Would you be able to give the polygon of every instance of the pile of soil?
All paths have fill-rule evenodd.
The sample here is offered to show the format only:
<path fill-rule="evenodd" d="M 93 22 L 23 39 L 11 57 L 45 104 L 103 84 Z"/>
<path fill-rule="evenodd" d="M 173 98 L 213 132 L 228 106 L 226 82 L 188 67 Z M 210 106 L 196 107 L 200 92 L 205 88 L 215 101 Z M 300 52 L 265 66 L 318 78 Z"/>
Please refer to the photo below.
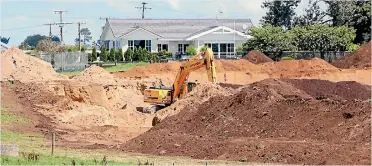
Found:
<path fill-rule="evenodd" d="M 188 156 L 195 158 L 203 159 L 240 160 L 240 161 L 274 163 L 303 164 L 371 164 L 370 155 L 371 125 L 370 127 L 371 106 L 370 101 L 361 101 L 367 100 L 366 96 L 357 96 L 352 101 L 353 91 L 363 91 L 363 93 L 370 93 L 366 86 L 361 84 L 356 84 L 352 86 L 348 83 L 317 82 L 317 80 L 312 80 L 313 83 L 320 85 L 324 83 L 345 90 L 334 99 L 332 94 L 327 98 L 316 98 L 313 94 L 319 94 L 322 89 L 306 87 L 307 82 L 268 79 L 245 86 L 238 92 L 230 96 L 221 96 L 213 97 L 203 104 L 199 105 L 197 109 L 183 109 L 179 114 L 168 117 L 149 131 L 127 142 L 120 147 L 126 151 L 157 155 Z M 326 93 L 333 93 L 332 89 Z"/>
<path fill-rule="evenodd" d="M 342 58 L 332 63 L 332 65 L 336 66 L 336 67 L 345 69 L 352 68 L 358 68 L 362 69 L 366 67 L 371 67 L 371 40 L 370 42 L 363 44 L 359 49 L 348 55 L 346 55 Z"/>
<path fill-rule="evenodd" d="M 21 50 L 15 47 L 13 47 L 8 49 L 1 53 L 1 80 L 19 80 L 23 82 L 37 81 L 41 81 L 60 80 L 68 79 L 68 77 L 64 75 L 56 73 L 52 67 L 51 64 L 40 59 L 26 54 Z"/>
<path fill-rule="evenodd" d="M 212 97 L 219 96 L 228 96 L 232 94 L 234 90 L 233 88 L 224 88 L 221 86 L 217 84 L 211 83 L 203 83 L 198 85 L 190 92 L 184 98 L 180 99 L 168 107 L 165 108 L 157 112 L 157 116 L 161 119 L 163 119 L 168 116 L 174 115 L 178 113 L 186 107 L 189 109 L 196 109 L 199 105 L 208 100 Z"/>
<path fill-rule="evenodd" d="M 114 74 L 120 77 L 140 77 L 153 75 L 162 74 L 170 74 L 175 75 L 176 72 L 178 72 L 180 67 L 182 63 L 178 62 L 170 62 L 166 63 L 157 63 L 151 64 L 144 66 L 139 66 L 135 67 L 132 69 L 125 72 L 116 73 Z M 245 60 L 222 60 L 218 59 L 220 60 L 215 60 L 216 67 L 216 71 L 218 72 L 235 71 L 261 71 L 260 67 Z M 194 72 L 206 72 L 206 68 L 202 68 Z"/>
<path fill-rule="evenodd" d="M 245 59 L 251 62 L 251 63 L 258 64 L 269 62 L 273 62 L 273 60 L 261 52 L 256 50 L 253 50 L 249 52 L 247 56 L 243 57 L 243 59 Z"/>
<path fill-rule="evenodd" d="M 275 76 L 279 76 L 283 78 L 293 78 L 303 76 L 310 76 L 319 74 L 319 72 L 325 72 L 329 71 L 333 72 L 334 71 L 338 71 L 338 69 L 327 62 L 319 58 L 314 58 L 310 60 L 288 60 L 276 62 L 270 62 L 262 64 L 262 68 L 270 75 Z"/>
<path fill-rule="evenodd" d="M 119 81 L 115 80 L 114 75 L 110 74 L 109 72 L 98 66 L 94 65 L 91 66 L 73 77 L 73 79 L 85 82 L 88 82 L 93 83 L 114 85 L 118 83 L 117 82 Z"/>

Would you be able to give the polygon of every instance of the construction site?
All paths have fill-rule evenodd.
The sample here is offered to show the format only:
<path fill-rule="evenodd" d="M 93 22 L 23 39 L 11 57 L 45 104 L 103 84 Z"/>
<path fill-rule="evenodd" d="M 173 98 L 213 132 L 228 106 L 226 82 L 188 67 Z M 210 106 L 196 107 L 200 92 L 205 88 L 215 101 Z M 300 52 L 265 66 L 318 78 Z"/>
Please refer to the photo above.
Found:
<path fill-rule="evenodd" d="M 258 51 L 250 51 L 248 55 L 239 60 L 230 60 L 214 59 L 215 81 L 211 81 L 209 72 L 204 66 L 186 73 L 184 80 L 178 83 L 191 82 L 196 83 L 192 90 L 175 100 L 158 110 L 144 111 L 152 108 L 155 104 L 144 101 L 146 89 L 153 86 L 175 87 L 182 65 L 190 63 L 194 59 L 184 62 L 152 63 L 145 66 L 138 66 L 123 72 L 109 72 L 100 67 L 93 65 L 76 75 L 71 77 L 55 72 L 50 63 L 24 53 L 16 47 L 9 48 L 1 53 L 1 105 L 9 112 L 29 118 L 32 124 L 1 125 L 5 128 L 14 132 L 31 133 L 38 133 L 45 138 L 41 147 L 48 149 L 51 145 L 50 138 L 52 133 L 56 133 L 56 148 L 84 149 L 97 150 L 103 149 L 131 154 L 158 156 L 177 156 L 204 161 L 221 161 L 242 163 L 307 164 L 354 164 L 371 165 L 371 42 L 363 45 L 356 51 L 332 63 L 316 58 L 309 60 L 283 60 L 275 62 Z"/>

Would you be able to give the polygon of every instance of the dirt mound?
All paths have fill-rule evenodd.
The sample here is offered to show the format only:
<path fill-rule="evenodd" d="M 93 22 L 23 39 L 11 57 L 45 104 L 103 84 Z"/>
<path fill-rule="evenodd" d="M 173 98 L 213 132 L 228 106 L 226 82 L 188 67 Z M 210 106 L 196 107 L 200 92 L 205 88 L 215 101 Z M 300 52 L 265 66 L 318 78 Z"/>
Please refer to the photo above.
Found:
<path fill-rule="evenodd" d="M 1 53 L 1 80 L 19 80 L 23 82 L 34 81 L 40 81 L 57 80 L 68 79 L 68 77 L 61 74 L 56 73 L 52 67 L 51 64 L 40 59 L 26 54 L 21 50 L 15 47 L 13 47 Z"/>
<path fill-rule="evenodd" d="M 370 147 L 371 131 L 370 124 L 371 107 L 370 102 L 349 100 L 338 100 L 333 98 L 319 99 L 312 97 L 312 93 L 318 94 L 319 89 L 312 89 L 311 94 L 295 87 L 293 82 L 269 79 L 243 87 L 240 91 L 230 96 L 221 96 L 213 97 L 193 110 L 184 109 L 178 114 L 167 118 L 147 132 L 122 145 L 122 149 L 128 151 L 159 155 L 190 156 L 194 158 L 205 159 L 240 160 L 251 162 L 286 163 L 300 164 L 370 164 Z M 364 85 L 359 85 L 350 90 L 364 89 Z"/>
<path fill-rule="evenodd" d="M 332 65 L 336 66 L 336 67 L 345 69 L 350 68 L 360 68 L 371 67 L 371 40 L 370 42 L 363 44 L 359 49 L 348 55 L 346 55 L 342 58 L 332 63 Z"/>
<path fill-rule="evenodd" d="M 144 66 L 139 66 L 135 67 L 132 69 L 125 72 L 117 73 L 115 74 L 121 77 L 137 77 L 154 75 L 159 74 L 175 74 L 179 69 L 179 68 L 182 63 L 178 62 L 169 62 L 167 63 L 157 63 L 151 64 Z M 216 67 L 216 71 L 218 72 L 233 71 L 261 71 L 260 67 L 245 60 L 215 60 Z M 196 71 L 197 72 L 206 72 L 206 68 L 202 68 Z"/>
<path fill-rule="evenodd" d="M 184 98 L 177 101 L 170 106 L 157 112 L 157 116 L 163 119 L 168 116 L 174 115 L 178 113 L 186 107 L 190 109 L 196 109 L 198 105 L 210 99 L 211 97 L 223 95 L 221 96 L 227 96 L 232 94 L 233 90 L 232 88 L 224 88 L 217 84 L 209 83 L 204 83 L 196 86 L 191 92 L 187 94 Z"/>
<path fill-rule="evenodd" d="M 114 75 L 110 74 L 109 72 L 98 66 L 94 65 L 91 66 L 73 77 L 73 79 L 77 80 L 82 81 L 93 83 L 104 84 L 109 84 L 113 85 L 117 84 L 117 82 L 119 81 L 115 80 Z"/>
<path fill-rule="evenodd" d="M 253 50 L 249 52 L 247 56 L 243 57 L 243 59 L 245 59 L 251 62 L 252 63 L 257 64 L 269 62 L 273 62 L 273 60 L 261 52 L 256 50 Z"/>
<path fill-rule="evenodd" d="M 279 76 L 283 78 L 293 78 L 301 76 L 310 76 L 319 74 L 319 72 L 333 71 L 337 71 L 338 69 L 327 62 L 319 58 L 314 58 L 310 60 L 288 60 L 276 62 L 270 62 L 262 64 L 262 68 L 270 75 L 275 76 Z"/>

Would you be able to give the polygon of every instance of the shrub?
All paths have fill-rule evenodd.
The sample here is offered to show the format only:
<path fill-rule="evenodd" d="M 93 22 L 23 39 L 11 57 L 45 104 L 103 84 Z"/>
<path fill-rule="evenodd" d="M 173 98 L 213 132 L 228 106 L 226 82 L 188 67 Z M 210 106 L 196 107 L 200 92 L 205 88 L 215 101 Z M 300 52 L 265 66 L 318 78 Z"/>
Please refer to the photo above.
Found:
<path fill-rule="evenodd" d="M 133 58 L 133 51 L 129 48 L 128 48 L 124 55 L 125 61 L 130 61 L 131 62 Z"/>
<path fill-rule="evenodd" d="M 92 62 L 97 60 L 97 56 L 96 47 L 94 47 L 92 51 L 92 56 L 91 60 Z"/>
<path fill-rule="evenodd" d="M 109 58 L 108 56 L 109 61 L 115 61 L 115 52 L 114 48 L 111 48 L 109 54 Z"/>
<path fill-rule="evenodd" d="M 351 44 L 347 46 L 347 50 L 351 52 L 358 50 L 360 47 L 358 44 Z"/>
<path fill-rule="evenodd" d="M 280 59 L 282 60 L 293 60 L 294 58 L 290 56 L 285 56 Z"/>
<path fill-rule="evenodd" d="M 105 47 L 103 45 L 100 50 L 101 50 L 100 56 L 100 60 L 104 62 L 107 62 L 107 52 Z"/>
<path fill-rule="evenodd" d="M 186 53 L 188 55 L 196 55 L 197 53 L 197 51 L 195 47 L 193 46 L 189 46 L 188 48 L 187 46 Z"/>
<path fill-rule="evenodd" d="M 87 50 L 87 46 L 83 45 L 81 47 L 81 52 L 85 52 Z"/>
<path fill-rule="evenodd" d="M 119 49 L 115 52 L 115 57 L 116 61 L 123 61 L 122 50 L 121 48 Z"/>
<path fill-rule="evenodd" d="M 207 48 L 206 46 L 203 46 L 200 48 L 200 52 L 204 52 Z"/>
<path fill-rule="evenodd" d="M 88 53 L 88 61 L 91 62 L 92 60 L 92 53 Z"/>

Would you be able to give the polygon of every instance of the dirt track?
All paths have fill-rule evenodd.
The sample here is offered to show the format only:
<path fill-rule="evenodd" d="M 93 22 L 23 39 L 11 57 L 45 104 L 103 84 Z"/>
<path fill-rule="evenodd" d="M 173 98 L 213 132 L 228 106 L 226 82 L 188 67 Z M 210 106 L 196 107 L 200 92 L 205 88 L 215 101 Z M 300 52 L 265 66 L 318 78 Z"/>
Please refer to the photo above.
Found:
<path fill-rule="evenodd" d="M 96 65 L 88 69 L 71 79 L 55 72 L 50 65 L 38 59 L 24 54 L 15 48 L 3 53 L 1 86 L 3 106 L 24 115 L 35 121 L 35 128 L 14 126 L 17 131 L 57 132 L 59 136 L 59 145 L 80 148 L 103 148 L 108 147 L 158 155 L 179 155 L 202 159 L 239 160 L 245 158 L 249 161 L 277 163 L 340 164 L 370 164 L 370 132 L 370 106 L 366 100 L 370 98 L 370 87 L 359 83 L 371 85 L 371 68 L 339 69 L 320 59 L 306 60 L 295 60 L 254 64 L 244 59 L 239 61 L 217 60 L 218 81 L 223 84 L 218 85 L 208 84 L 205 69 L 191 73 L 189 80 L 204 83 L 184 98 L 157 114 L 164 120 L 158 125 L 151 129 L 151 121 L 154 116 L 137 112 L 135 107 L 146 107 L 150 105 L 143 102 L 143 96 L 139 90 L 139 84 L 150 85 L 161 80 L 167 85 L 171 85 L 180 63 L 168 63 L 152 64 L 142 67 L 137 67 L 129 71 L 110 74 Z M 12 84 L 9 80 L 15 80 Z"/>

